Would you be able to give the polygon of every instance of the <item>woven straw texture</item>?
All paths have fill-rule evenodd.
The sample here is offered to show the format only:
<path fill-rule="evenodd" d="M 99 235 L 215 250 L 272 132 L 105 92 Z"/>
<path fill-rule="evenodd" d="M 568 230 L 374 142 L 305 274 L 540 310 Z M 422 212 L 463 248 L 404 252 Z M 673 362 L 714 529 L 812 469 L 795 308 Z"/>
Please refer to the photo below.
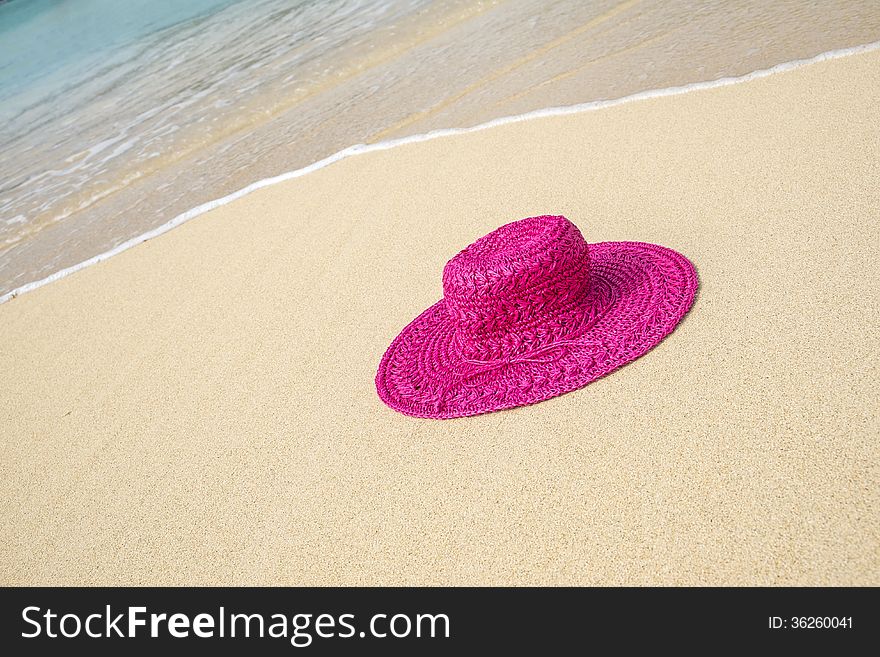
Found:
<path fill-rule="evenodd" d="M 427 309 L 405 328 L 391 344 L 380 363 L 376 379 L 378 395 L 389 407 L 411 416 L 440 419 L 468 416 L 535 403 L 582 387 L 646 353 L 672 331 L 692 305 L 698 283 L 693 265 L 683 256 L 669 248 L 638 242 L 608 242 L 588 245 L 576 225 L 560 215 L 526 218 L 503 226 L 473 243 L 449 261 L 443 271 L 444 299 Z"/>

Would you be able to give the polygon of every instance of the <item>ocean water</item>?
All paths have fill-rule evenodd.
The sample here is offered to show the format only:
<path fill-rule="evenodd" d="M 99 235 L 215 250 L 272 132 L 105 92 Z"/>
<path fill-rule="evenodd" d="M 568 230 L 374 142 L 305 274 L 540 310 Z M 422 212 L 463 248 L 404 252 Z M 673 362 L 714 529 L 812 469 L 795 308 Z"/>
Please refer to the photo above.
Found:
<path fill-rule="evenodd" d="M 344 64 L 344 48 L 357 48 L 360 37 L 415 11 L 426 1 L 348 0 L 268 0 L 243 2 L 235 0 L 16 0 L 0 6 L 0 249 L 5 251 L 51 225 L 87 210 L 106 197 L 246 124 L 272 114 L 340 74 Z"/>
<path fill-rule="evenodd" d="M 265 177 L 307 165 L 350 145 L 476 123 L 542 108 L 620 97 L 640 91 L 743 74 L 784 62 L 880 39 L 880 3 L 873 0 L 814 4 L 805 2 L 612 0 L 13 0 L 0 4 L 0 295 L 89 258 L 170 220 L 179 213 Z"/>

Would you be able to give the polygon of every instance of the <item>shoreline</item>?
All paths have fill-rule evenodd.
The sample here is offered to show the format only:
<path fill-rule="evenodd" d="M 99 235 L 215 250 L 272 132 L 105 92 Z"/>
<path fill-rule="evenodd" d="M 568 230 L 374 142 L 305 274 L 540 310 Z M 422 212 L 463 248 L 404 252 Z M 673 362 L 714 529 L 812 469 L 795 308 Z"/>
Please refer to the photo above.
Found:
<path fill-rule="evenodd" d="M 824 52 L 810 58 L 786 62 L 741 76 L 687 84 L 682 86 L 648 90 L 616 99 L 595 101 L 567 106 L 552 107 L 494 119 L 471 127 L 438 129 L 424 133 L 367 144 L 354 144 L 307 166 L 254 182 L 230 194 L 199 205 L 176 216 L 166 223 L 130 239 L 115 247 L 75 265 L 60 270 L 44 278 L 20 286 L 0 296 L 0 305 L 17 297 L 103 261 L 159 236 L 209 211 L 243 197 L 257 190 L 306 175 L 349 157 L 445 137 L 471 133 L 513 123 L 554 116 L 561 116 L 599 110 L 658 97 L 672 96 L 748 82 L 825 61 L 873 51 L 880 48 L 880 40 L 866 44 Z"/>

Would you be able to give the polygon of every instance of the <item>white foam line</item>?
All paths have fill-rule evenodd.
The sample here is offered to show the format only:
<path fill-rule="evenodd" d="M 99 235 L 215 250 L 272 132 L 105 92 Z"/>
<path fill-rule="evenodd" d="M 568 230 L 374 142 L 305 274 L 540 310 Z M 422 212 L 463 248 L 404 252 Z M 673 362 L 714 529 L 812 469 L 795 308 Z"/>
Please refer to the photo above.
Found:
<path fill-rule="evenodd" d="M 730 77 L 673 87 L 643 91 L 616 99 L 594 101 L 568 106 L 546 108 L 517 115 L 498 118 L 472 127 L 439 129 L 425 133 L 369 144 L 356 144 L 303 168 L 260 180 L 226 196 L 205 203 L 184 212 L 162 225 L 126 241 L 110 250 L 75 265 L 68 267 L 37 281 L 28 283 L 0 296 L 0 305 L 19 295 L 65 277 L 80 270 L 108 259 L 141 243 L 159 236 L 199 215 L 243 197 L 257 190 L 305 175 L 351 156 L 394 148 L 402 145 L 427 141 L 443 137 L 471 133 L 503 125 L 544 117 L 559 116 L 601 109 L 641 100 L 682 94 L 694 91 L 717 88 L 758 79 L 816 63 L 880 49 L 880 41 L 868 44 L 825 52 L 808 59 L 795 60 L 737 77 Z"/>

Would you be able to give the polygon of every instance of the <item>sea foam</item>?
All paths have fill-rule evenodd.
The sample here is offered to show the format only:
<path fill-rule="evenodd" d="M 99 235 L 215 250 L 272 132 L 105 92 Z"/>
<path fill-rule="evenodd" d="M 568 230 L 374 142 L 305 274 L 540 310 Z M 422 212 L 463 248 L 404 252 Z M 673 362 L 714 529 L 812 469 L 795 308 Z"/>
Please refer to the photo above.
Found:
<path fill-rule="evenodd" d="M 192 208 L 178 215 L 164 224 L 130 239 L 107 251 L 77 264 L 58 271 L 42 279 L 28 283 L 0 296 L 0 304 L 8 301 L 23 293 L 31 291 L 110 258 L 139 244 L 159 236 L 184 223 L 206 212 L 239 199 L 257 190 L 309 174 L 348 157 L 449 136 L 460 135 L 523 121 L 546 117 L 560 116 L 602 109 L 637 101 L 727 86 L 766 77 L 816 63 L 880 49 L 880 41 L 867 44 L 825 52 L 810 58 L 790 61 L 740 76 L 691 83 L 684 85 L 643 91 L 616 99 L 595 101 L 567 106 L 546 108 L 517 115 L 502 117 L 470 127 L 440 129 L 420 134 L 368 144 L 355 144 L 305 167 L 257 181 L 235 192 Z"/>

